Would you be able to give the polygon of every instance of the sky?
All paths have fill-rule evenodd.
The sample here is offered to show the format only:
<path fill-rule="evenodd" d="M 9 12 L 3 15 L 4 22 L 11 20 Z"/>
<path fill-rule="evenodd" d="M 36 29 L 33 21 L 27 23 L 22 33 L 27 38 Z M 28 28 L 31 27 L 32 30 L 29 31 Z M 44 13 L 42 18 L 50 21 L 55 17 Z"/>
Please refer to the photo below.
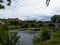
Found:
<path fill-rule="evenodd" d="M 56 14 L 58 15 L 60 14 L 60 0 L 51 0 L 50 3 L 48 7 L 46 6 L 46 0 L 12 0 L 11 6 L 7 6 L 7 4 L 8 2 L 6 0 L 4 0 L 4 3 L 2 3 L 2 5 L 6 6 L 5 9 L 0 9 L 0 18 L 19 18 L 19 19 L 26 20 L 28 19 L 28 20 L 34 19 L 34 20 L 50 20 L 50 17 Z M 1 3 L 0 4 L 1 4 Z"/>

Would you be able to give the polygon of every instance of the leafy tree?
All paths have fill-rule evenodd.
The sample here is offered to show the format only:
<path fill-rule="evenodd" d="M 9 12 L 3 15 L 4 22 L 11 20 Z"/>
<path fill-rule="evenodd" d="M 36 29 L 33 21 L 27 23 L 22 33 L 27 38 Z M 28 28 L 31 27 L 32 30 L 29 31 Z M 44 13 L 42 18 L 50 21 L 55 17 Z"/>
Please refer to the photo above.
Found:
<path fill-rule="evenodd" d="M 36 45 L 37 43 L 37 45 L 47 40 L 51 39 L 50 33 L 45 27 L 43 31 L 41 31 L 40 35 L 36 37 L 36 35 L 33 39 L 33 44 Z"/>
<path fill-rule="evenodd" d="M 0 9 L 4 9 L 6 7 L 4 5 L 0 4 Z M 7 0 L 8 3 L 7 4 L 9 7 L 11 4 L 11 0 Z M 4 3 L 4 0 L 0 0 L 0 3 Z"/>
<path fill-rule="evenodd" d="M 0 9 L 3 9 L 4 7 L 4 6 L 0 4 Z"/>
<path fill-rule="evenodd" d="M 48 6 L 50 2 L 50 0 L 46 0 L 46 5 Z"/>
<path fill-rule="evenodd" d="M 27 22 L 31 23 L 35 23 L 37 21 L 35 20 L 27 20 Z"/>
<path fill-rule="evenodd" d="M 7 4 L 9 7 L 11 4 L 11 0 L 7 0 L 8 3 Z M 50 0 L 46 0 L 46 5 L 48 6 L 50 2 Z M 0 4 L 0 9 L 4 9 L 5 6 Z M 4 1 L 2 0 L 0 0 L 0 3 L 4 3 Z"/>
<path fill-rule="evenodd" d="M 9 6 L 11 5 L 11 0 L 7 0 L 9 3 L 6 4 Z"/>
<path fill-rule="evenodd" d="M 57 16 L 58 15 L 53 15 L 55 16 L 51 17 L 51 21 L 54 22 L 56 22 Z"/>
<path fill-rule="evenodd" d="M 51 21 L 54 22 L 60 22 L 60 15 L 53 15 L 55 16 L 51 17 Z"/>
<path fill-rule="evenodd" d="M 20 23 L 16 20 L 10 20 L 7 22 L 11 25 L 18 25 Z"/>

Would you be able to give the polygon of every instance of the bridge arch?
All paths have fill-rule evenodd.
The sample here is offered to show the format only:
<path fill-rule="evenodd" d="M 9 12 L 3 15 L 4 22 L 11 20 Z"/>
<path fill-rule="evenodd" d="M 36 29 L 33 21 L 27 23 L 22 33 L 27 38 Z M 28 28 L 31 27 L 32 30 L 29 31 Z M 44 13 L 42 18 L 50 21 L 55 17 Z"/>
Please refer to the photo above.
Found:
<path fill-rule="evenodd" d="M 42 22 L 41 24 L 40 22 L 39 27 L 41 27 L 45 26 Z"/>
<path fill-rule="evenodd" d="M 46 26 L 51 27 L 56 27 L 54 23 L 50 23 Z"/>

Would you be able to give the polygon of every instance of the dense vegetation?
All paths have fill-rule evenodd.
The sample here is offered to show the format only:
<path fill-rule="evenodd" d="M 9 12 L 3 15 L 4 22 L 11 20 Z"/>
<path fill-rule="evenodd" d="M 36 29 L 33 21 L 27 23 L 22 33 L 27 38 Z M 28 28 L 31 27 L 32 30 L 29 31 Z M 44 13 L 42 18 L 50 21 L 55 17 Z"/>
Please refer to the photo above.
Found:
<path fill-rule="evenodd" d="M 21 37 L 17 36 L 17 33 L 9 32 L 8 30 L 8 26 L 6 25 L 0 25 L 0 45 L 17 45 L 15 44 L 20 45 L 19 42 L 20 44 L 19 39 Z"/>
<path fill-rule="evenodd" d="M 54 22 L 60 23 L 60 15 L 55 15 L 51 17 L 51 21 Z"/>
<path fill-rule="evenodd" d="M 50 28 L 44 28 L 44 30 L 38 35 L 40 36 L 34 37 L 33 41 L 33 45 L 60 45 L 60 28 L 59 31 L 54 32 L 54 31 L 48 29 Z"/>

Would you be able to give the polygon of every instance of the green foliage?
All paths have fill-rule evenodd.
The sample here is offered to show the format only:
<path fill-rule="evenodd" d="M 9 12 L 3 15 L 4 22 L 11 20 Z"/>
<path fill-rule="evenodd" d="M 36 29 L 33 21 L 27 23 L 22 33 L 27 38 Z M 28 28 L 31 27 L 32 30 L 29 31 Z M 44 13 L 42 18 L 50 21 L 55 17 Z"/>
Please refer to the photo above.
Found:
<path fill-rule="evenodd" d="M 60 38 L 60 31 L 55 33 L 51 36 L 54 38 Z"/>
<path fill-rule="evenodd" d="M 51 21 L 54 22 L 60 22 L 60 15 L 53 15 L 55 16 L 51 17 Z"/>
<path fill-rule="evenodd" d="M 35 37 L 34 36 L 33 43 L 34 45 L 37 44 L 38 44 L 47 40 L 51 39 L 50 33 L 49 30 L 43 30 L 40 34 L 39 36 Z"/>
<path fill-rule="evenodd" d="M 27 24 L 25 24 L 20 27 L 22 28 L 28 28 L 30 26 Z"/>
<path fill-rule="evenodd" d="M 0 9 L 4 9 L 4 6 L 0 4 Z"/>
<path fill-rule="evenodd" d="M 35 20 L 27 20 L 27 22 L 31 23 L 35 23 L 37 21 Z"/>
<path fill-rule="evenodd" d="M 8 26 L 6 25 L 2 25 L 2 30 L 4 31 L 8 31 Z"/>
<path fill-rule="evenodd" d="M 7 22 L 11 25 L 18 25 L 20 23 L 16 20 L 10 20 Z"/>
<path fill-rule="evenodd" d="M 60 39 L 56 38 L 57 39 L 51 39 L 41 43 L 38 45 L 60 45 Z"/>
<path fill-rule="evenodd" d="M 51 21 L 56 22 L 57 16 L 58 15 L 53 15 L 55 16 L 51 17 Z"/>
<path fill-rule="evenodd" d="M 8 3 L 7 4 L 9 7 L 11 4 L 11 0 L 7 0 Z M 4 9 L 5 7 L 5 6 L 0 4 L 0 9 Z M 0 0 L 0 3 L 4 3 L 4 0 Z"/>
<path fill-rule="evenodd" d="M 38 37 L 34 36 L 33 43 L 34 45 L 40 43 L 41 39 L 40 40 L 40 36 L 36 36 Z"/>
<path fill-rule="evenodd" d="M 44 41 L 41 41 L 39 42 L 37 40 L 42 40 L 40 35 L 40 37 L 34 37 L 34 40 L 33 40 L 34 41 L 34 45 L 60 45 L 60 31 L 52 33 L 52 35 L 50 36 L 51 38 L 47 40 L 46 40 L 46 38 L 43 38 L 43 37 L 46 37 L 47 32 L 46 31 L 44 31 L 41 33 L 43 36 L 42 37 L 43 39 L 44 39 Z M 46 34 L 45 34 L 46 33 Z M 50 35 L 50 34 L 49 34 Z"/>
<path fill-rule="evenodd" d="M 0 25 L 0 31 L 8 31 L 8 27 L 5 23 L 5 25 Z"/>
<path fill-rule="evenodd" d="M 48 6 L 50 2 L 50 0 L 46 0 L 46 5 Z"/>
<path fill-rule="evenodd" d="M 43 41 L 45 42 L 40 43 L 40 45 L 60 45 L 60 32 L 56 32 L 52 34 L 52 38 L 49 40 Z"/>
<path fill-rule="evenodd" d="M 17 35 L 17 33 L 12 32 L 10 33 L 9 34 L 9 41 L 8 39 L 9 45 L 17 45 L 15 44 L 20 45 L 20 41 L 19 40 L 20 36 Z"/>
<path fill-rule="evenodd" d="M 51 38 L 48 30 L 43 30 L 40 37 L 41 37 L 41 41 L 49 40 Z"/>
<path fill-rule="evenodd" d="M 14 29 L 20 29 L 22 27 L 20 26 L 8 26 L 8 28 L 9 30 Z"/>
<path fill-rule="evenodd" d="M 0 44 L 3 45 L 17 45 L 15 44 L 20 45 L 19 42 L 20 44 L 19 39 L 20 38 L 17 34 L 17 33 L 8 32 L 8 27 L 5 23 L 5 25 L 0 25 Z"/>
<path fill-rule="evenodd" d="M 19 39 L 20 37 L 16 34 L 18 33 L 7 32 L 2 32 L 4 31 L 0 32 L 0 43 L 3 45 L 17 45 L 15 44 L 20 45 L 19 42 L 20 44 Z"/>
<path fill-rule="evenodd" d="M 9 3 L 6 5 L 10 6 L 11 4 L 11 0 L 7 0 Z"/>

